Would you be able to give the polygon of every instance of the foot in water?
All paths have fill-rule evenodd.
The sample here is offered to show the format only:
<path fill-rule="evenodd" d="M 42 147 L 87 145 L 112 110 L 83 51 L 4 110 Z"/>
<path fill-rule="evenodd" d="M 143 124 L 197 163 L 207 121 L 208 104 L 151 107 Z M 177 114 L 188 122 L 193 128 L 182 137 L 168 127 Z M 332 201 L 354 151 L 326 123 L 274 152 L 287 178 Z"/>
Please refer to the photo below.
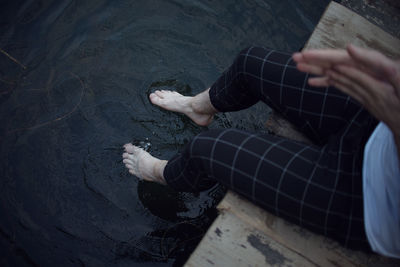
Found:
<path fill-rule="evenodd" d="M 148 181 L 157 182 L 166 185 L 166 182 L 163 176 L 163 172 L 167 162 L 166 160 L 160 160 L 152 156 L 147 152 L 141 148 L 133 145 L 129 143 L 124 145 L 125 151 L 123 154 L 123 162 L 131 174 L 136 176 L 141 179 Z"/>
<path fill-rule="evenodd" d="M 191 119 L 197 124 L 201 126 L 205 126 L 209 125 L 212 121 L 214 115 L 217 111 L 213 107 L 209 99 L 208 90 L 193 97 L 184 96 L 174 91 L 157 90 L 149 96 L 150 100 L 153 104 L 170 111 L 182 113 L 189 117 Z"/>

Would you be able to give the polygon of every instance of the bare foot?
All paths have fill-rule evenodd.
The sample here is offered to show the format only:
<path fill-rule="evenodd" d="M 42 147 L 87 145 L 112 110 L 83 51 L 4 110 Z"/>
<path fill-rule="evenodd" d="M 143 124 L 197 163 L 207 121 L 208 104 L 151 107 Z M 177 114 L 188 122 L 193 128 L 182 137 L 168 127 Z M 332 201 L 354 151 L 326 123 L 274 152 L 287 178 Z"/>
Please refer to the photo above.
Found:
<path fill-rule="evenodd" d="M 184 96 L 174 91 L 157 90 L 149 96 L 152 103 L 164 109 L 175 112 L 183 113 L 191 119 L 197 124 L 201 126 L 206 126 L 210 124 L 216 111 L 211 109 L 208 105 L 212 105 L 205 102 L 205 105 L 202 104 L 205 95 L 203 93 L 203 97 L 197 97 L 202 94 L 195 97 Z"/>
<path fill-rule="evenodd" d="M 131 174 L 136 176 L 141 179 L 149 181 L 156 182 L 166 185 L 166 182 L 163 176 L 163 172 L 167 162 L 166 160 L 160 160 L 152 156 L 147 152 L 141 148 L 133 145 L 129 143 L 124 145 L 125 151 L 123 155 L 123 162 L 128 169 Z"/>

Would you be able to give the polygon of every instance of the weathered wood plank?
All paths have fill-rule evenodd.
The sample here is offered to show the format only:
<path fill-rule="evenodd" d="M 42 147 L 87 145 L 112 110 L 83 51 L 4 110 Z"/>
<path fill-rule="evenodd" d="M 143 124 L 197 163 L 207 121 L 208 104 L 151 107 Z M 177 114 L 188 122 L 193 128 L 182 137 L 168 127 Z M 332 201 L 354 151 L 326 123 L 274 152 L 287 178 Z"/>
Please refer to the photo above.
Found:
<path fill-rule="evenodd" d="M 253 227 L 263 233 L 269 238 L 285 247 L 288 251 L 295 252 L 300 255 L 309 262 L 322 266 L 399 266 L 400 261 L 395 260 L 379 256 L 375 254 L 367 254 L 360 251 L 356 251 L 343 248 L 341 245 L 334 241 L 321 235 L 316 234 L 271 214 L 260 208 L 230 190 L 221 202 L 217 207 L 222 214 L 227 213 L 233 214 L 249 227 Z"/>
<path fill-rule="evenodd" d="M 345 48 L 347 44 L 351 43 L 360 46 L 378 50 L 389 57 L 396 58 L 400 58 L 400 40 L 387 33 L 361 16 L 355 13 L 343 6 L 337 3 L 332 1 L 327 8 L 317 26 L 305 46 L 305 49 L 320 48 Z"/>
<path fill-rule="evenodd" d="M 195 267 L 201 266 L 318 266 L 336 267 L 341 266 L 378 266 L 391 267 L 400 266 L 400 261 L 379 256 L 375 254 L 367 254 L 362 252 L 345 249 L 336 242 L 288 222 L 267 212 L 234 193 L 229 191 L 222 202 L 218 206 L 220 214 L 208 231 L 196 250 L 191 256 L 185 266 Z"/>
<path fill-rule="evenodd" d="M 281 266 L 319 266 L 306 258 L 294 251 L 289 250 L 260 231 L 258 229 L 236 217 L 234 213 L 227 212 L 223 212 L 216 220 L 209 229 L 207 234 L 200 244 L 198 248 L 199 253 L 193 254 L 186 265 L 187 267 L 210 266 L 272 266 L 276 265 Z"/>

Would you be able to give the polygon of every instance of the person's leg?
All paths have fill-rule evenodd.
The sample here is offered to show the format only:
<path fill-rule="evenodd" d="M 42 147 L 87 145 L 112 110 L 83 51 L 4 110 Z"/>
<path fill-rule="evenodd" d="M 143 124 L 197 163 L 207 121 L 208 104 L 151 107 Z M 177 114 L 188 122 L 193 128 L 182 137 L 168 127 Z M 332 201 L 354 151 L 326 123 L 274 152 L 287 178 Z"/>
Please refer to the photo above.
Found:
<path fill-rule="evenodd" d="M 368 245 L 363 227 L 362 204 L 362 196 L 354 193 L 360 189 L 361 173 L 353 172 L 351 164 L 341 166 L 338 163 L 343 155 L 333 155 L 328 148 L 309 145 L 278 137 L 265 134 L 252 133 L 235 129 L 207 130 L 197 136 L 178 154 L 170 159 L 164 170 L 164 176 L 168 185 L 178 191 L 192 191 L 197 192 L 209 188 L 218 182 L 238 193 L 270 212 L 313 231 L 333 238 L 350 247 L 368 249 Z M 358 155 L 346 155 L 346 160 L 354 161 Z"/>
<path fill-rule="evenodd" d="M 287 73 L 299 75 L 294 68 L 288 68 L 286 64 L 278 63 L 283 60 L 279 52 L 268 52 L 260 62 L 260 56 L 244 51 L 226 73 L 211 88 L 208 95 L 203 93 L 203 100 L 211 106 L 214 113 L 196 112 L 211 117 L 217 110 L 225 111 L 242 109 L 255 103 L 260 99 L 271 104 L 290 118 L 298 118 L 299 122 L 312 130 L 318 138 L 320 133 L 340 129 L 341 134 L 330 139 L 330 143 L 321 148 L 318 158 L 309 159 L 316 168 L 309 177 L 309 172 L 304 176 L 306 187 L 301 187 L 287 186 L 288 194 L 280 194 L 282 183 L 286 184 L 286 173 L 291 175 L 302 172 L 307 164 L 291 164 L 295 162 L 302 162 L 295 159 L 303 157 L 302 149 L 311 152 L 313 147 L 286 140 L 290 144 L 295 144 L 300 150 L 292 151 L 283 157 L 273 156 L 266 161 L 270 164 L 264 165 L 264 158 L 257 169 L 266 169 L 262 179 L 279 180 L 278 187 L 268 189 L 278 191 L 276 195 L 301 197 L 301 212 L 292 214 L 297 210 L 286 204 L 279 206 L 279 197 L 272 198 L 275 202 L 262 204 L 258 199 L 253 201 L 265 208 L 274 207 L 276 213 L 311 229 L 329 235 L 340 234 L 344 243 L 350 245 L 365 242 L 365 234 L 359 226 L 362 225 L 362 193 L 359 179 L 360 175 L 360 156 L 364 141 L 368 134 L 364 129 L 364 120 L 371 127 L 371 120 L 359 106 L 351 104 L 349 99 L 328 88 L 323 93 L 291 84 L 299 81 L 287 79 Z M 261 188 L 255 181 L 256 187 L 246 184 L 254 174 L 255 170 L 251 162 L 243 160 L 242 153 L 237 153 L 252 137 L 247 136 L 239 137 L 212 131 L 201 134 L 200 140 L 196 137 L 184 150 L 169 161 L 167 165 L 163 165 L 159 162 L 151 162 L 146 154 L 136 151 L 130 152 L 127 148 L 124 162 L 133 173 L 145 173 L 139 169 L 143 167 L 152 172 L 146 178 L 164 177 L 166 182 L 178 190 L 193 191 L 207 188 L 219 181 L 243 195 L 246 189 Z M 278 149 L 279 138 L 269 136 L 265 139 L 270 140 L 270 147 L 256 145 L 247 151 L 262 148 L 264 152 Z M 222 143 L 236 144 L 236 151 L 227 149 L 217 155 L 215 151 L 222 138 L 229 138 Z M 246 71 L 257 66 L 268 71 L 271 76 L 264 77 L 253 75 L 255 70 Z M 227 184 L 224 177 L 234 177 L 238 173 L 249 179 L 240 179 L 244 184 L 234 182 Z M 313 112 L 313 100 L 322 95 L 322 106 L 317 102 L 323 113 Z M 228 176 L 210 167 L 219 167 L 223 164 L 230 172 Z M 197 145 L 205 138 L 212 143 L 211 150 L 207 150 L 205 145 Z M 244 171 L 238 167 L 232 172 L 232 162 L 250 167 Z M 168 103 L 168 93 L 164 95 L 155 95 L 156 101 L 162 99 Z M 249 90 L 243 90 L 245 85 L 258 84 L 264 91 L 252 90 L 258 86 L 248 86 Z M 330 194 L 318 190 L 320 183 L 325 184 Z M 156 171 L 151 167 L 157 164 L 164 167 L 163 176 L 160 170 Z M 282 169 L 277 166 L 284 166 L 283 171 L 277 174 L 273 168 Z M 281 73 L 280 85 L 274 80 Z M 329 123 L 320 118 L 332 119 L 330 130 Z M 265 82 L 273 89 L 266 90 L 268 86 L 259 85 Z M 166 109 L 182 112 L 167 105 Z M 196 156 L 191 151 L 204 151 Z M 306 77 L 302 76 L 302 84 L 306 83 Z M 285 165 L 279 165 L 281 157 Z M 301 99 L 296 102 L 296 93 Z M 267 191 L 259 196 L 268 196 Z M 312 207 L 314 201 L 319 208 Z M 325 107 L 329 107 L 329 113 L 325 111 Z M 138 163 L 133 163 L 136 156 Z M 253 58 L 255 62 L 248 64 Z M 318 200 L 325 197 L 324 202 Z M 253 52 L 260 49 L 252 48 Z M 236 155 L 233 162 L 232 155 Z M 317 193 L 310 194 L 310 190 Z M 347 196 L 345 200 L 340 196 Z M 285 203 L 283 196 L 281 203 Z"/>
<path fill-rule="evenodd" d="M 183 150 L 167 162 L 153 157 L 142 149 L 129 144 L 125 146 L 124 162 L 131 173 L 143 179 L 168 185 L 178 191 L 195 192 L 207 189 L 219 183 L 240 194 L 270 212 L 317 233 L 332 237 L 348 247 L 359 249 L 369 249 L 363 226 L 363 209 L 361 177 L 361 173 L 353 169 L 354 163 L 358 160 L 357 153 L 332 153 L 327 146 L 321 147 L 305 144 L 282 138 L 265 134 L 257 134 L 234 129 L 224 129 L 206 131 L 197 136 L 185 146 Z M 344 160 L 349 164 L 340 164 Z"/>
<path fill-rule="evenodd" d="M 186 114 L 200 125 L 206 125 L 210 123 L 214 114 L 218 111 L 223 112 L 243 110 L 247 108 L 261 100 L 282 114 L 312 139 L 315 143 L 324 144 L 329 136 L 344 127 L 362 107 L 334 87 L 322 88 L 310 87 L 307 82 L 308 75 L 297 70 L 295 63 L 291 58 L 291 54 L 260 47 L 251 47 L 241 51 L 232 64 L 208 90 L 194 97 L 185 97 L 175 92 L 165 91 L 157 91 L 149 96 L 152 103 L 166 109 Z"/>
<path fill-rule="evenodd" d="M 260 100 L 267 104 L 295 125 L 317 144 L 325 144 L 332 134 L 336 134 L 350 123 L 355 115 L 363 109 L 357 102 L 333 87 L 320 88 L 308 86 L 309 75 L 297 70 L 296 64 L 292 59 L 291 54 L 261 47 L 251 47 L 241 51 L 230 68 L 214 83 L 210 90 L 210 101 L 215 108 L 222 112 L 234 111 L 244 109 Z"/>

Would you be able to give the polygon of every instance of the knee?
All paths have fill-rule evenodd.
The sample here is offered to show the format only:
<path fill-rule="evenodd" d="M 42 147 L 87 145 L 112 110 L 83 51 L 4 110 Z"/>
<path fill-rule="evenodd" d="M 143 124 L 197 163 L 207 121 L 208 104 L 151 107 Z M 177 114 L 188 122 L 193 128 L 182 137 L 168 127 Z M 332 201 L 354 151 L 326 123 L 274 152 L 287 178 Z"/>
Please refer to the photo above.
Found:
<path fill-rule="evenodd" d="M 246 71 L 244 70 L 248 69 L 248 65 L 253 63 L 255 58 L 256 59 L 262 59 L 272 51 L 273 50 L 265 47 L 249 46 L 251 47 L 247 47 L 240 51 L 234 62 L 236 63 L 234 63 L 238 69 L 239 70 Z"/>
<path fill-rule="evenodd" d="M 255 76 L 260 75 L 259 73 L 263 64 L 263 61 L 266 56 L 270 54 L 272 50 L 267 48 L 251 46 L 244 49 L 240 51 L 240 52 L 235 59 L 232 68 L 233 72 L 231 74 L 233 78 L 237 79 L 237 82 L 242 85 L 242 88 L 246 88 L 246 90 L 252 89 L 252 87 L 247 85 L 250 81 L 254 80 Z"/>
<path fill-rule="evenodd" d="M 212 153 L 213 148 L 217 139 L 221 134 L 221 132 L 225 130 L 218 129 L 214 129 L 206 131 L 205 131 L 199 134 L 195 137 L 192 140 L 188 145 L 189 157 L 198 159 L 205 160 L 209 159 Z"/>
<path fill-rule="evenodd" d="M 234 64 L 235 68 L 238 72 L 242 72 L 244 71 L 246 66 L 247 60 L 249 54 L 253 48 L 254 47 L 246 47 L 245 49 L 241 50 L 234 60 Z"/>

